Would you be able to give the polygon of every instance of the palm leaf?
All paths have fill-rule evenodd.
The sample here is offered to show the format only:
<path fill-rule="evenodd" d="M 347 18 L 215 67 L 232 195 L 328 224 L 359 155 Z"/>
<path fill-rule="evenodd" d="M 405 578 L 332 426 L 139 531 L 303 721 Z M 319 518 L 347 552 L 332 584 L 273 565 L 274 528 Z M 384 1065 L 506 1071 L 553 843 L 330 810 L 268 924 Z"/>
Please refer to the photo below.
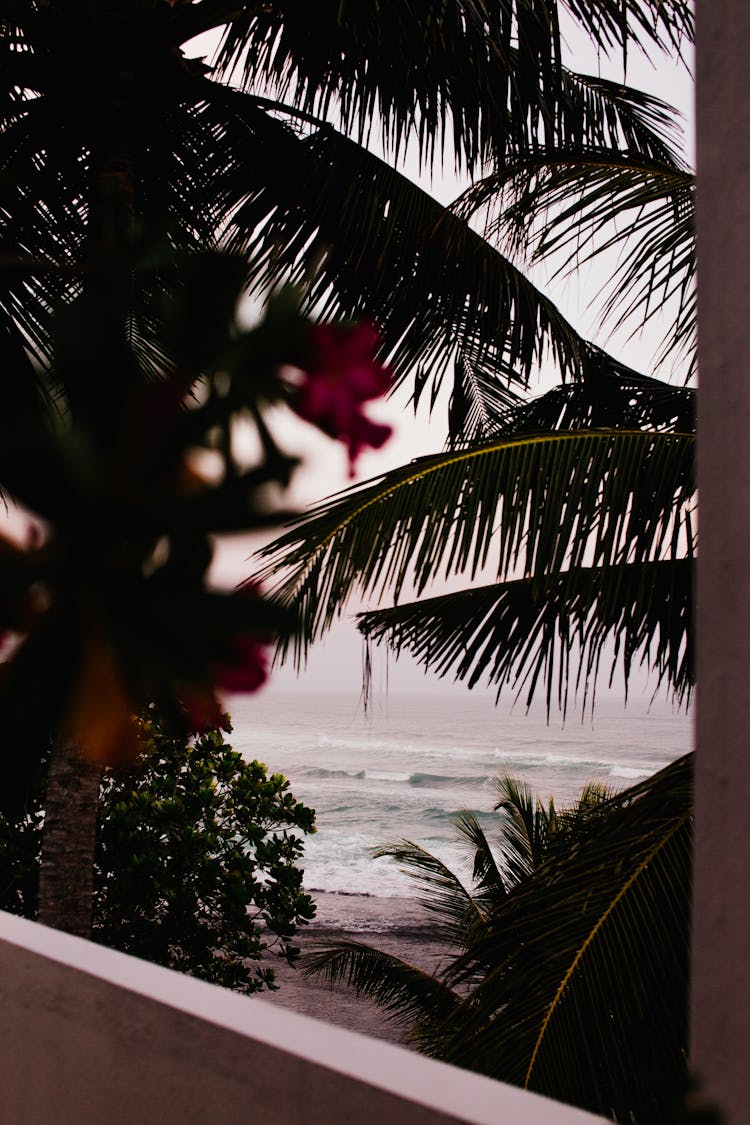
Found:
<path fill-rule="evenodd" d="M 692 4 L 687 0 L 594 0 L 563 0 L 565 7 L 598 46 L 604 50 L 613 48 L 625 51 L 632 44 L 646 50 L 651 43 L 670 53 L 694 40 L 694 18 Z"/>
<path fill-rule="evenodd" d="M 463 946 L 469 931 L 473 932 L 475 926 L 484 924 L 482 913 L 473 895 L 453 871 L 437 857 L 408 839 L 379 846 L 373 853 L 375 857 L 389 857 L 399 864 L 403 872 L 413 883 L 420 905 L 432 919 L 435 934 L 444 940 L 457 946 Z"/>
<path fill-rule="evenodd" d="M 5 117 L 0 162 L 0 228 L 5 266 L 0 305 L 41 368 L 49 365 L 49 310 L 75 298 L 95 267 L 91 251 L 91 178 L 95 173 L 97 154 L 91 116 L 81 112 L 73 93 L 62 102 L 55 82 L 49 79 L 38 96 L 10 107 Z M 137 256 L 154 231 L 170 244 L 197 251 L 215 246 L 228 218 L 247 194 L 247 153 L 254 150 L 261 164 L 272 163 L 288 131 L 252 99 L 237 94 L 201 77 L 181 75 L 178 98 L 159 99 L 139 121 L 132 157 L 138 228 L 130 253 Z M 156 347 L 164 290 L 157 277 L 155 286 L 133 288 L 130 339 L 152 377 L 164 368 L 164 356 Z"/>
<path fill-rule="evenodd" d="M 499 865 L 494 849 L 483 827 L 475 814 L 468 810 L 461 810 L 453 817 L 451 822 L 457 834 L 459 844 L 472 858 L 472 880 L 473 886 L 472 897 L 483 916 L 508 890 L 508 874 L 504 866 Z M 471 940 L 472 934 L 463 940 Z"/>
<path fill-rule="evenodd" d="M 463 971 L 473 980 L 478 963 L 493 967 L 444 1028 L 440 1057 L 623 1121 L 667 1120 L 685 1077 L 687 1050 L 687 995 L 690 901 L 692 767 L 689 755 L 648 780 L 588 813 L 574 847 L 543 864 L 519 889 L 500 903 L 491 917 L 492 934 L 463 957 Z"/>
<path fill-rule="evenodd" d="M 496 688 L 498 696 L 509 685 L 530 704 L 538 687 L 544 690 L 548 711 L 555 703 L 565 712 L 570 693 L 582 691 L 584 703 L 593 691 L 603 652 L 612 645 L 610 682 L 621 660 L 626 689 L 634 666 L 639 662 L 655 673 L 658 688 L 663 683 L 680 702 L 688 702 L 694 684 L 693 621 L 693 565 L 691 557 L 596 568 L 576 568 L 559 573 L 470 589 L 359 615 L 359 629 L 370 642 L 387 644 L 395 654 L 408 651 L 426 668 L 468 683 L 471 688 L 480 682 Z"/>
<path fill-rule="evenodd" d="M 376 321 L 383 336 L 383 354 L 400 380 L 416 372 L 417 399 L 428 375 L 433 378 L 433 401 L 450 358 L 458 350 L 469 360 L 480 356 L 483 369 L 506 380 L 526 381 L 549 354 L 562 376 L 581 376 L 586 369 L 589 348 L 552 303 L 505 257 L 494 249 L 465 222 L 384 161 L 328 126 L 294 140 L 289 136 L 246 182 L 249 197 L 231 220 L 231 241 L 252 255 L 252 282 L 259 292 L 283 278 L 308 289 L 307 304 L 321 315 L 353 316 L 365 314 Z M 599 86 L 590 84 L 585 101 L 593 100 L 601 114 Z M 652 160 L 670 161 L 670 152 L 661 150 Z M 626 143 L 636 145 L 639 131 L 636 127 Z"/>
<path fill-rule="evenodd" d="M 695 350 L 695 300 L 694 177 L 680 162 L 649 159 L 634 152 L 615 153 L 578 146 L 542 151 L 510 163 L 471 186 L 454 205 L 455 213 L 467 218 L 478 210 L 484 210 L 486 237 L 497 238 L 510 253 L 529 252 L 534 260 L 552 256 L 562 260 L 557 272 L 572 271 L 595 257 L 620 251 L 606 293 L 603 318 L 618 327 L 632 321 L 638 329 L 656 314 L 672 310 L 672 323 L 665 334 L 662 359 L 669 353 L 692 358 Z"/>
<path fill-rule="evenodd" d="M 483 364 L 502 377 L 524 382 L 549 353 L 563 376 L 581 374 L 585 343 L 558 310 L 522 273 L 464 222 L 454 217 L 425 191 L 377 157 L 329 128 L 288 144 L 286 153 L 258 177 L 257 185 L 231 222 L 232 245 L 246 249 L 251 257 L 251 283 L 261 292 L 272 282 L 284 280 L 307 287 L 307 304 L 321 316 L 367 316 L 376 322 L 383 338 L 382 354 L 402 381 L 418 367 L 433 378 L 433 398 L 453 352 L 481 353 Z"/>
<path fill-rule="evenodd" d="M 526 400 L 498 382 L 496 373 L 489 371 L 481 361 L 462 355 L 457 362 L 449 414 L 449 448 L 475 445 L 504 435 L 560 430 L 625 428 L 664 431 L 693 432 L 695 427 L 695 391 L 645 376 L 625 366 L 592 345 L 587 346 L 584 379 L 557 386 L 540 396 Z"/>
<path fill-rule="evenodd" d="M 298 109 L 240 93 L 205 77 L 205 67 L 179 55 L 184 36 L 233 15 L 229 38 L 250 48 L 248 67 L 261 82 L 275 75 L 284 87 L 296 63 L 320 64 L 356 117 L 358 83 L 394 82 L 392 104 L 408 103 L 409 128 L 416 122 L 412 88 L 416 88 L 423 138 L 434 137 L 437 119 L 450 116 L 468 148 L 478 152 L 490 143 L 478 139 L 483 129 L 496 148 L 513 123 L 528 133 L 531 119 L 517 107 L 538 102 L 535 117 L 547 130 L 619 149 L 625 142 L 652 155 L 669 153 L 670 115 L 642 95 L 566 73 L 561 83 L 552 75 L 558 60 L 554 15 L 525 0 L 496 13 L 468 0 L 425 14 L 421 6 L 385 5 L 376 22 L 352 4 L 309 13 L 295 4 L 259 13 L 256 7 L 204 1 L 189 8 L 144 15 L 144 35 L 151 36 L 166 97 L 148 97 L 150 54 L 128 126 L 139 220 L 168 231 L 180 245 L 211 243 L 228 220 L 237 245 L 254 247 L 254 281 L 260 287 L 279 271 L 303 279 L 322 253 L 325 265 L 309 298 L 323 311 L 349 315 L 364 311 L 386 327 L 386 347 L 400 376 L 420 362 L 438 377 L 458 344 L 469 355 L 481 350 L 486 369 L 524 381 L 550 350 L 563 375 L 581 371 L 580 339 L 551 303 L 466 225 L 449 218 L 444 233 L 434 229 L 443 209 L 402 177 L 325 126 L 304 141 L 276 118 L 308 119 L 306 129 L 321 124 L 300 106 L 306 99 L 301 78 L 296 83 Z M 77 265 L 85 255 L 91 214 L 89 189 L 101 140 L 99 105 L 90 85 L 106 84 L 107 49 L 99 22 L 55 4 L 36 7 L 11 35 L 0 36 L 0 64 L 20 94 L 5 99 L 3 167 L 9 185 L 5 213 L 14 219 L 3 232 L 13 253 L 36 259 L 54 242 L 57 264 Z M 78 291 L 78 279 L 50 274 L 43 283 L 36 277 L 25 300 L 8 301 L 5 308 L 27 340 L 43 346 L 43 311 Z M 427 27 L 436 65 L 416 71 L 373 67 L 368 36 L 386 34 L 389 59 L 396 41 L 423 49 Z M 321 33 L 328 24 L 347 38 L 335 78 L 324 68 L 334 39 Z M 446 38 L 446 18 L 457 20 L 486 65 L 480 71 L 462 42 Z M 85 87 L 69 78 L 76 58 L 100 58 L 101 64 Z M 498 51 L 507 60 L 498 85 Z M 525 152 L 531 140 L 512 141 Z"/>
<path fill-rule="evenodd" d="M 539 844 L 533 870 L 524 870 L 517 886 L 508 894 L 499 893 L 484 923 L 464 934 L 463 949 L 433 976 L 373 948 L 346 941 L 314 955 L 306 971 L 347 983 L 382 1006 L 410 1031 L 410 1039 L 421 1051 L 625 1122 L 669 1120 L 684 1083 L 686 1063 L 692 800 L 692 755 L 688 755 L 645 781 L 613 796 L 598 786 L 584 791 L 576 804 L 556 814 L 552 800 L 547 810 L 523 785 L 508 777 L 498 782 L 503 805 L 512 815 L 527 858 L 533 836 Z M 460 827 L 484 849 L 487 835 L 462 819 Z M 505 851 L 514 825 L 505 820 L 497 842 Z"/>
<path fill-rule="evenodd" d="M 250 281 L 257 292 L 285 277 L 301 284 L 314 277 L 308 300 L 322 315 L 367 315 L 382 324 L 387 354 L 402 378 L 419 363 L 438 378 L 458 346 L 481 353 L 505 379 L 525 379 L 550 351 L 563 375 L 579 373 L 581 340 L 555 306 L 465 223 L 449 215 L 434 199 L 373 155 L 327 128 L 303 139 L 272 115 L 273 103 L 228 89 L 201 76 L 179 75 L 179 100 L 165 99 L 139 118 L 132 158 L 139 220 L 151 228 L 166 229 L 178 245 L 212 245 L 227 223 L 231 245 L 251 255 Z M 4 136 L 3 163 L 5 198 L 0 214 L 0 232 L 11 251 L 37 261 L 48 252 L 52 230 L 57 264 L 75 268 L 87 254 L 89 182 L 96 159 L 95 118 L 83 111 L 72 93 L 63 103 L 52 80 L 41 95 L 24 104 Z M 39 289 L 39 305 L 28 298 L 9 309 L 30 339 L 46 309 L 78 292 L 80 278 L 57 273 L 33 281 Z M 186 183 L 184 168 L 194 169 Z"/>
<path fill-rule="evenodd" d="M 23 346 L 27 347 L 37 367 L 47 367 L 50 357 L 49 330 L 49 310 L 81 286 L 74 267 L 83 242 L 83 226 L 79 209 L 61 193 L 54 164 L 59 146 L 59 120 L 54 121 L 55 138 L 40 152 L 36 142 L 37 133 L 44 135 L 51 121 L 42 98 L 10 106 L 3 120 L 3 144 L 0 156 L 0 238 L 3 256 L 3 274 L 0 306 L 8 327 L 14 325 Z M 84 189 L 84 177 L 76 162 L 74 153 L 68 158 L 72 197 Z"/>
<path fill-rule="evenodd" d="M 131 148 L 137 216 L 145 228 L 165 230 L 182 243 L 203 249 L 214 244 L 227 218 L 247 194 L 248 152 L 254 150 L 262 163 L 274 159 L 286 128 L 269 116 L 256 99 L 239 94 L 203 77 L 182 74 L 171 94 L 148 105 L 134 123 L 137 139 Z M 3 217 L 10 233 L 29 256 L 79 263 L 86 252 L 91 195 L 90 180 L 95 171 L 97 155 L 96 117 L 83 112 L 74 92 L 61 102 L 56 82 L 50 78 L 38 96 L 8 107 L 4 116 L 0 193 Z"/>
<path fill-rule="evenodd" d="M 457 1007 L 460 998 L 436 975 L 430 974 L 394 956 L 360 943 L 339 940 L 335 946 L 311 953 L 306 959 L 303 971 L 304 976 L 317 976 L 333 985 L 342 982 L 385 1009 L 398 1024 L 407 1029 L 410 1042 L 429 1054 L 433 1027 L 445 1021 Z"/>
<path fill-rule="evenodd" d="M 507 0 L 493 5 L 481 0 L 433 0 L 417 4 L 380 1 L 373 10 L 350 0 L 329 0 L 312 8 L 286 1 L 261 10 L 249 4 L 233 15 L 219 57 L 220 72 L 238 74 L 245 89 L 262 89 L 316 117 L 328 118 L 334 110 L 344 129 L 361 143 L 368 141 L 375 122 L 389 149 L 398 157 L 411 137 L 416 140 L 421 161 L 429 163 L 451 143 L 455 164 L 472 170 L 492 159 L 533 150 L 545 136 L 548 143 L 573 135 L 619 148 L 625 135 L 658 149 L 663 146 L 665 120 L 657 121 L 644 96 L 629 100 L 615 84 L 599 86 L 599 101 L 584 90 L 587 80 L 562 69 L 557 4 L 526 0 Z M 623 45 L 629 39 L 660 46 L 692 31 L 679 3 L 663 5 L 653 21 L 645 17 L 650 7 L 635 3 L 615 21 L 607 7 L 582 21 L 602 46 L 615 38 Z M 393 66 L 394 57 L 405 61 L 405 65 Z"/>
<path fill-rule="evenodd" d="M 691 542 L 690 507 L 693 490 L 692 470 L 693 438 L 690 434 L 631 431 L 587 431 L 515 436 L 470 449 L 424 457 L 319 505 L 309 516 L 263 550 L 265 580 L 275 578 L 278 598 L 298 614 L 299 630 L 293 642 L 297 659 L 301 661 L 308 645 L 329 627 L 354 592 L 377 596 L 389 589 L 396 600 L 409 580 L 420 594 L 434 579 L 464 572 L 473 577 L 486 569 L 505 579 L 515 570 L 538 579 L 585 564 L 614 567 L 628 560 L 641 563 L 685 553 L 684 536 Z"/>
<path fill-rule="evenodd" d="M 678 161 L 677 152 L 682 150 L 682 133 L 679 123 L 679 114 L 667 103 L 661 99 L 618 82 L 562 69 L 560 73 L 561 107 L 557 127 L 538 137 L 538 143 L 529 150 L 509 153 L 511 161 L 546 149 L 579 146 L 590 149 L 601 149 L 615 156 L 623 151 L 640 154 L 646 159 L 673 165 Z"/>
<path fill-rule="evenodd" d="M 456 358 L 454 369 L 454 378 L 448 413 L 448 448 L 459 446 L 479 444 L 487 440 L 501 429 L 509 429 L 524 401 L 516 391 L 497 378 L 497 373 L 488 369 L 480 360 L 473 361 L 465 351 Z"/>
<path fill-rule="evenodd" d="M 541 862 L 546 850 L 549 822 L 546 811 L 540 801 L 534 797 L 528 784 L 512 776 L 504 776 L 493 781 L 499 799 L 494 808 L 505 815 L 501 839 L 504 859 L 515 886 L 524 881 Z"/>

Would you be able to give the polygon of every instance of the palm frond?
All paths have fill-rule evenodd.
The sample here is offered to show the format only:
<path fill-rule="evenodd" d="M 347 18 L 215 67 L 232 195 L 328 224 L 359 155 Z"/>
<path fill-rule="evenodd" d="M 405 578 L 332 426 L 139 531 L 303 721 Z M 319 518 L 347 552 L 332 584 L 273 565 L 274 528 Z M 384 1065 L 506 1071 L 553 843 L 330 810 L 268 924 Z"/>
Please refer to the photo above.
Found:
<path fill-rule="evenodd" d="M 515 885 L 521 883 L 540 864 L 546 849 L 548 822 L 546 811 L 540 801 L 534 797 L 528 784 L 512 776 L 507 775 L 493 780 L 498 799 L 494 809 L 503 813 L 502 844 L 503 858 Z"/>
<path fill-rule="evenodd" d="M 471 186 L 454 205 L 455 213 L 466 218 L 480 209 L 485 213 L 485 234 L 511 253 L 530 252 L 533 261 L 552 256 L 562 260 L 557 273 L 571 272 L 600 255 L 619 255 L 604 290 L 603 320 L 618 327 L 630 322 L 637 329 L 666 308 L 672 319 L 665 333 L 661 359 L 672 353 L 678 360 L 692 359 L 695 351 L 695 295 L 694 176 L 679 162 L 650 159 L 629 150 L 619 153 L 576 145 L 565 148 L 545 150 L 506 165 Z M 684 378 L 693 374 L 691 361 Z"/>
<path fill-rule="evenodd" d="M 451 822 L 456 832 L 462 850 L 467 851 L 472 859 L 472 897 L 483 914 L 508 892 L 508 876 L 498 863 L 495 851 L 482 825 L 475 814 L 468 810 L 461 810 L 453 817 Z"/>
<path fill-rule="evenodd" d="M 285 101 L 288 97 L 307 112 L 324 118 L 334 104 L 346 130 L 365 142 L 376 120 L 390 145 L 399 152 L 408 135 L 418 136 L 421 155 L 428 158 L 450 117 L 455 123 L 455 156 L 473 165 L 485 157 L 489 143 L 481 106 L 497 97 L 488 80 L 491 66 L 498 81 L 507 83 L 512 5 L 504 4 L 494 9 L 489 30 L 480 17 L 483 4 L 453 0 L 446 4 L 378 3 L 375 12 L 349 0 L 310 7 L 284 2 L 263 13 L 251 6 L 228 27 L 219 62 L 224 71 L 240 72 L 247 89 L 260 82 Z M 393 66 L 394 58 L 403 59 L 406 65 Z"/>
<path fill-rule="evenodd" d="M 19 429 L 22 421 L 27 435 L 31 433 L 41 417 L 51 406 L 51 398 L 44 374 L 45 369 L 51 361 L 51 355 L 46 346 L 41 360 L 36 348 L 28 342 L 13 316 L 14 301 L 8 316 L 8 290 L 3 291 L 2 284 L 5 278 L 0 270 L 0 390 L 8 417 L 14 418 L 14 425 Z"/>
<path fill-rule="evenodd" d="M 692 825 L 692 762 L 689 754 L 646 781 L 592 810 L 583 821 L 584 831 L 567 852 L 555 855 L 511 895 L 499 903 L 491 918 L 492 933 L 464 957 L 463 971 L 473 980 L 478 963 L 492 967 L 444 1029 L 440 1057 L 622 1121 L 666 1120 L 684 1081 L 687 1055 L 687 1011 Z"/>
<path fill-rule="evenodd" d="M 321 311 L 346 316 L 363 311 L 384 326 L 389 356 L 401 377 L 418 364 L 438 378 L 458 346 L 469 356 L 481 352 L 486 370 L 523 382 L 549 353 L 563 375 L 581 373 L 581 340 L 552 304 L 465 224 L 450 216 L 436 229 L 444 210 L 409 181 L 306 111 L 303 104 L 322 114 L 336 89 L 355 118 L 373 96 L 400 136 L 414 128 L 426 144 L 450 117 L 461 148 L 475 160 L 486 150 L 523 152 L 571 135 L 618 150 L 625 143 L 653 157 L 670 153 L 670 113 L 648 97 L 560 70 L 555 10 L 540 8 L 535 0 L 513 0 L 492 11 L 474 0 L 457 0 L 424 13 L 423 6 L 384 4 L 376 21 L 351 2 L 312 13 L 290 3 L 260 13 L 255 5 L 205 3 L 147 14 L 141 38 L 149 41 L 127 125 L 138 218 L 148 228 L 166 229 L 180 245 L 212 243 L 228 222 L 237 245 L 254 247 L 253 278 L 258 287 L 284 273 L 304 280 L 322 257 L 323 265 L 309 298 Z M 8 184 L 5 209 L 0 199 L 0 235 L 11 239 L 8 249 L 35 259 L 53 243 L 57 261 L 74 267 L 85 257 L 92 213 L 90 188 L 102 139 L 102 121 L 93 87 L 106 89 L 109 42 L 98 23 L 76 8 L 74 20 L 58 4 L 38 6 L 16 35 L 0 37 L 0 60 L 18 94 L 3 101 L 3 168 Z M 236 16 L 228 31 L 226 61 L 246 46 L 248 74 L 288 86 L 294 112 L 262 96 L 250 96 L 204 76 L 206 68 L 181 56 L 179 46 L 190 27 Z M 56 292 L 51 274 L 43 284 L 38 279 L 14 314 L 26 339 L 43 339 L 39 324 L 43 309 L 77 291 L 70 278 Z M 418 68 L 375 67 L 370 49 L 376 39 L 391 61 L 395 42 L 423 54 L 426 36 L 429 58 Z M 90 81 L 71 80 L 72 60 L 87 56 L 99 60 Z M 296 137 L 286 122 L 303 117 L 313 136 Z M 153 99 L 151 67 L 168 93 Z M 328 71 L 338 35 L 347 42 Z M 452 20 L 462 32 L 455 41 L 445 33 Z"/>
<path fill-rule="evenodd" d="M 525 0 L 508 0 L 490 5 L 481 0 L 445 0 L 416 3 L 379 2 L 374 10 L 351 1 L 319 4 L 313 9 L 286 1 L 260 11 L 254 4 L 235 14 L 220 51 L 219 72 L 239 74 L 245 89 L 263 89 L 321 119 L 335 111 L 345 132 L 366 143 L 375 127 L 393 155 L 401 155 L 409 138 L 416 139 L 421 162 L 429 164 L 451 144 L 456 165 L 472 171 L 491 160 L 533 150 L 545 137 L 547 144 L 572 135 L 620 148 L 624 138 L 660 149 L 671 126 L 665 119 L 659 120 L 645 95 L 628 97 L 621 86 L 599 84 L 597 97 L 586 80 L 562 68 L 557 4 Z M 688 32 L 677 3 L 664 6 L 653 21 L 643 20 L 642 4 L 636 3 L 616 21 L 605 7 L 592 19 L 573 9 L 597 42 L 630 40 L 660 47 L 671 41 L 667 28 L 678 38 Z"/>
<path fill-rule="evenodd" d="M 137 138 L 132 147 L 132 166 L 138 222 L 147 231 L 164 231 L 181 244 L 204 249 L 213 245 L 226 221 L 248 192 L 248 153 L 253 150 L 261 164 L 273 160 L 286 132 L 284 125 L 270 117 L 256 101 L 202 77 L 184 77 L 178 85 L 179 98 L 166 98 L 143 109 L 133 125 Z M 79 264 L 87 253 L 91 198 L 90 183 L 97 157 L 96 119 L 82 112 L 73 94 L 61 105 L 56 84 L 49 81 L 46 91 L 5 115 L 0 170 L 0 217 L 16 250 L 36 259 Z"/>
<path fill-rule="evenodd" d="M 525 152 L 521 150 L 508 154 L 511 161 L 548 148 L 567 148 L 576 146 L 607 151 L 613 155 L 625 151 L 670 165 L 678 162 L 683 140 L 679 114 L 665 100 L 615 81 L 562 69 L 560 73 L 561 98 L 556 128 L 538 137 L 538 144 Z"/>
<path fill-rule="evenodd" d="M 494 808 L 505 815 L 501 836 L 501 843 L 503 860 L 513 878 L 514 885 L 518 885 L 554 854 L 558 854 L 574 844 L 585 827 L 584 818 L 603 803 L 615 797 L 616 791 L 599 782 L 590 782 L 585 785 L 574 802 L 560 809 L 556 808 L 554 796 L 549 797 L 546 806 L 539 796 L 534 796 L 527 784 L 508 774 L 493 780 L 499 799 Z"/>
<path fill-rule="evenodd" d="M 521 782 L 509 777 L 497 782 L 504 810 L 513 817 L 527 860 L 536 839 L 536 860 L 526 866 L 511 893 L 497 893 L 482 926 L 467 930 L 459 951 L 433 976 L 374 948 L 346 941 L 314 954 L 306 971 L 346 983 L 385 1008 L 408 1032 L 418 1050 L 624 1122 L 669 1120 L 685 1079 L 687 1052 L 687 1002 L 692 834 L 692 755 L 687 755 L 648 779 L 613 796 L 598 786 L 585 789 L 576 803 L 557 812 L 551 799 L 547 808 Z M 486 834 L 463 817 L 459 826 L 466 839 L 475 836 L 481 853 L 488 845 Z M 514 825 L 506 818 L 499 824 L 498 845 L 505 852 Z"/>
<path fill-rule="evenodd" d="M 543 395 L 525 399 L 498 382 L 496 374 L 487 370 L 480 360 L 462 355 L 457 362 L 449 414 L 449 448 L 472 446 L 504 435 L 562 430 L 625 428 L 664 431 L 693 432 L 695 428 L 695 391 L 645 376 L 625 366 L 592 345 L 588 344 L 582 380 L 557 386 Z"/>
<path fill-rule="evenodd" d="M 95 117 L 79 112 L 74 90 L 63 102 L 51 78 L 38 96 L 9 108 L 3 119 L 3 143 L 0 155 L 0 232 L 5 270 L 0 305 L 41 368 L 49 365 L 49 310 L 75 299 L 97 263 L 91 245 L 91 183 L 97 160 Z M 187 75 L 179 80 L 179 97 L 159 100 L 138 118 L 132 156 L 137 223 L 130 252 L 151 251 L 155 234 L 172 245 L 197 251 L 216 246 L 223 226 L 247 193 L 248 152 L 254 152 L 260 164 L 272 163 L 289 130 L 251 99 L 204 79 Z M 163 286 L 132 292 L 131 340 L 152 377 L 164 366 L 156 344 Z"/>
<path fill-rule="evenodd" d="M 585 565 L 615 567 L 626 561 L 644 563 L 661 557 L 678 557 L 692 541 L 690 514 L 693 491 L 693 438 L 692 434 L 594 430 L 515 436 L 474 448 L 424 457 L 320 504 L 311 514 L 262 551 L 265 580 L 275 580 L 277 596 L 297 614 L 300 629 L 292 642 L 297 660 L 303 659 L 307 646 L 328 628 L 354 592 L 377 596 L 389 590 L 396 601 L 409 580 L 420 594 L 433 579 L 463 573 L 474 577 L 487 569 L 505 580 L 514 570 L 537 580 Z"/>
<path fill-rule="evenodd" d="M 418 662 L 442 676 L 451 673 L 456 680 L 466 681 L 470 688 L 481 682 L 496 688 L 498 697 L 507 685 L 529 705 L 537 689 L 543 690 L 548 711 L 555 705 L 566 712 L 571 694 L 593 704 L 596 680 L 604 654 L 611 651 L 610 684 L 620 664 L 626 690 L 633 670 L 639 663 L 655 674 L 656 690 L 663 686 L 682 704 L 689 701 L 694 683 L 693 594 L 693 561 L 688 557 L 611 566 L 575 568 L 554 574 L 479 587 L 359 615 L 359 630 L 372 643 L 385 643 L 397 654 L 407 650 Z"/>
<path fill-rule="evenodd" d="M 231 245 L 245 249 L 251 256 L 251 283 L 262 292 L 271 282 L 288 281 L 307 288 L 307 305 L 321 316 L 366 316 L 376 322 L 383 339 L 382 355 L 393 368 L 399 383 L 420 368 L 419 389 L 430 375 L 434 394 L 455 351 L 481 355 L 485 366 L 507 381 L 527 382 L 533 370 L 549 356 L 563 376 L 580 376 L 586 344 L 560 312 L 512 263 L 403 174 L 330 128 L 288 143 L 284 158 L 263 169 L 254 191 L 248 184 L 249 197 L 231 221 Z"/>
<path fill-rule="evenodd" d="M 604 802 L 614 799 L 617 795 L 617 790 L 601 782 L 588 782 L 582 789 L 575 802 L 560 814 L 559 821 L 565 831 L 572 830 L 581 818 Z"/>
<path fill-rule="evenodd" d="M 464 944 L 468 931 L 473 932 L 476 925 L 483 922 L 482 913 L 474 897 L 454 872 L 442 861 L 424 848 L 407 839 L 380 846 L 372 853 L 377 857 L 387 857 L 399 864 L 403 872 L 412 882 L 421 906 L 432 919 L 435 934 L 444 940 L 460 947 Z"/>
<path fill-rule="evenodd" d="M 335 946 L 311 953 L 305 960 L 303 975 L 319 977 L 333 985 L 342 982 L 386 1010 L 397 1024 L 407 1029 L 410 1042 L 429 1054 L 433 1028 L 449 1018 L 459 1003 L 459 996 L 437 976 L 428 973 L 396 957 L 364 944 L 350 941 L 338 941 Z"/>
<path fill-rule="evenodd" d="M 84 191 L 85 172 L 78 164 L 76 151 L 66 155 L 64 169 L 56 162 L 60 147 L 59 119 L 53 121 L 43 98 L 37 98 L 12 109 L 3 119 L 3 144 L 0 156 L 0 241 L 3 258 L 3 284 L 0 301 L 7 323 L 13 325 L 39 368 L 47 367 L 50 359 L 49 310 L 80 289 L 80 277 L 75 268 L 84 240 L 83 213 L 74 200 Z M 70 188 L 71 196 L 60 189 L 62 181 Z"/>
<path fill-rule="evenodd" d="M 645 51 L 652 44 L 669 53 L 680 50 L 684 45 L 693 42 L 695 33 L 693 7 L 688 0 L 596 0 L 563 0 L 564 5 L 597 46 L 606 51 L 612 49 L 627 50 L 631 44 Z"/>
<path fill-rule="evenodd" d="M 457 356 L 454 367 L 454 377 L 448 413 L 448 448 L 483 443 L 498 432 L 501 427 L 512 428 L 512 422 L 525 400 L 512 388 L 499 379 L 496 372 L 488 369 L 478 359 L 473 361 L 465 351 Z"/>

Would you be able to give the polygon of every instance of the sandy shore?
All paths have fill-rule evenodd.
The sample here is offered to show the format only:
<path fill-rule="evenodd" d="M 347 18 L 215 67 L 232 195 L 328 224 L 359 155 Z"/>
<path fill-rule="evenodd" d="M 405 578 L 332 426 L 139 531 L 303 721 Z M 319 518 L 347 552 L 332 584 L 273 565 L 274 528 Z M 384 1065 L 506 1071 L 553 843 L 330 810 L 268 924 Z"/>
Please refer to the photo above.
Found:
<path fill-rule="evenodd" d="M 305 978 L 300 971 L 308 954 L 317 948 L 346 938 L 372 945 L 428 971 L 434 971 L 446 956 L 446 946 L 435 939 L 425 915 L 412 900 L 401 898 L 384 899 L 363 895 L 341 895 L 326 893 L 314 893 L 318 917 L 296 937 L 303 954 L 297 968 L 291 968 L 281 961 L 274 963 L 279 988 L 277 992 L 262 992 L 262 998 L 341 1026 L 396 1043 L 403 1043 L 403 1033 L 373 1004 L 342 985 L 334 988 L 314 978 Z"/>

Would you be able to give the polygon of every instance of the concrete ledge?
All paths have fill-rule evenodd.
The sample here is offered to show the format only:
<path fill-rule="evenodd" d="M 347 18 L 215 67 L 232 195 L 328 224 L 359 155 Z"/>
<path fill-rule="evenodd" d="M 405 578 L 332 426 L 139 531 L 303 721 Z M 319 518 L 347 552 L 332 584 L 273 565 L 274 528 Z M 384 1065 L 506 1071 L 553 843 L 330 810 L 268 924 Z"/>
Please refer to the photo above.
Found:
<path fill-rule="evenodd" d="M 189 1125 L 245 1125 L 254 1121 L 267 1125 L 368 1125 L 449 1125 L 460 1122 L 481 1125 L 582 1125 L 602 1119 L 541 1097 L 415 1055 L 407 1051 L 184 976 L 0 912 L 0 991 L 4 1028 L 0 1043 L 0 1122 L 4 1125 Z"/>

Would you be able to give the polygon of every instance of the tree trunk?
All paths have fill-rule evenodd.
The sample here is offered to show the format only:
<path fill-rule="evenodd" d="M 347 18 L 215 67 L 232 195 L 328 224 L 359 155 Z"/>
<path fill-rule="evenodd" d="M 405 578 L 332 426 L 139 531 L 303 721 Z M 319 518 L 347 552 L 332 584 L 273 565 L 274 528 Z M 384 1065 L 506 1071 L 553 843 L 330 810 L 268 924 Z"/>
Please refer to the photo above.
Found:
<path fill-rule="evenodd" d="M 59 740 L 55 745 L 49 767 L 39 887 L 38 922 L 86 938 L 90 938 L 92 916 L 93 870 L 100 782 L 103 768 L 82 758 L 71 743 Z"/>
<path fill-rule="evenodd" d="M 102 767 L 83 758 L 71 740 L 61 736 L 56 740 L 49 768 L 39 887 L 37 920 L 41 923 L 88 939 L 91 935 L 94 854 Z M 95 262 L 101 254 L 114 255 L 127 245 L 135 215 L 135 170 L 132 149 L 131 103 L 126 77 L 123 73 L 119 87 L 101 114 L 101 132 L 91 156 L 90 210 L 88 236 L 89 253 Z M 88 385 L 89 421 L 95 423 L 100 440 L 106 441 L 112 401 L 111 389 L 103 379 Z M 107 283 L 106 277 L 86 281 L 87 288 L 96 296 Z M 104 336 L 112 327 L 103 318 L 98 325 Z"/>

